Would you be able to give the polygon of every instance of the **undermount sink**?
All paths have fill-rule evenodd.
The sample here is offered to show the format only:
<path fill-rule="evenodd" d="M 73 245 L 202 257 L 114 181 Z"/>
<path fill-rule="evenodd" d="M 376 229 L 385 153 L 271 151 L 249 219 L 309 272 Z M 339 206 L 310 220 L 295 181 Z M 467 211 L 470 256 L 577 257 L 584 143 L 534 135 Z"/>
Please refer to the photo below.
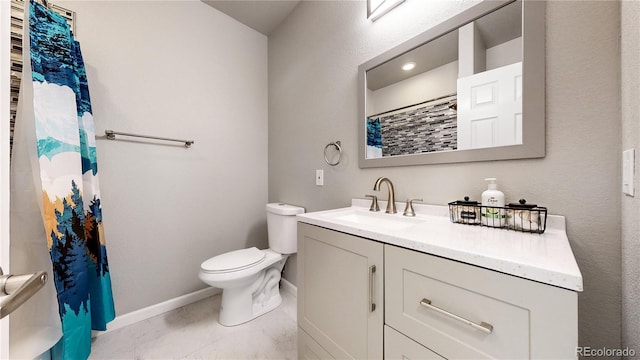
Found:
<path fill-rule="evenodd" d="M 348 222 L 360 227 L 367 228 L 385 229 L 391 231 L 396 231 L 412 227 L 416 225 L 424 222 L 424 219 L 403 216 L 402 213 L 391 214 L 387 214 L 383 212 L 372 212 L 365 209 L 351 207 L 340 211 L 329 211 L 323 214 L 328 220 Z"/>

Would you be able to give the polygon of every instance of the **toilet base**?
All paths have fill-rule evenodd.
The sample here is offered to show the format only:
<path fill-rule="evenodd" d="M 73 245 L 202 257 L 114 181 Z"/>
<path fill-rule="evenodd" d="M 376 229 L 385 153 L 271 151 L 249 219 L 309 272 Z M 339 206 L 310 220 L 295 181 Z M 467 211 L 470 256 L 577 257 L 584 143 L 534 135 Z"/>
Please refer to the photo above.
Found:
<path fill-rule="evenodd" d="M 286 257 L 258 274 L 252 284 L 244 287 L 228 288 L 223 289 L 218 322 L 224 326 L 235 326 L 249 321 L 259 316 L 276 309 L 282 302 L 282 298 L 279 291 L 279 284 L 281 277 L 281 271 L 286 261 Z"/>

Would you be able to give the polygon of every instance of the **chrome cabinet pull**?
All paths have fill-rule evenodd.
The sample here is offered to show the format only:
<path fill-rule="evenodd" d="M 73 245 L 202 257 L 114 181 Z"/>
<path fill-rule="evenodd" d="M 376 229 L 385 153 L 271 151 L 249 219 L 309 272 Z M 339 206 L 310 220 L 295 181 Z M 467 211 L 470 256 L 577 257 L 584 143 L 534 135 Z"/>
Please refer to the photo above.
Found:
<path fill-rule="evenodd" d="M 33 274 L 21 275 L 3 275 L 1 267 L 0 270 L 0 295 L 7 295 L 0 300 L 0 319 L 10 314 L 36 293 L 39 289 L 43 287 L 47 280 L 47 273 L 44 271 L 40 271 Z"/>
<path fill-rule="evenodd" d="M 374 275 L 376 271 L 376 267 L 377 266 L 373 265 L 369 267 L 369 311 L 371 312 L 375 311 L 376 307 L 375 301 L 374 296 L 375 298 L 374 289 Z"/>
<path fill-rule="evenodd" d="M 423 298 L 419 304 L 429 309 L 434 310 L 438 312 L 461 322 L 471 326 L 476 329 L 486 333 L 491 334 L 493 330 L 493 325 L 483 322 L 479 324 L 449 312 L 433 305 L 429 299 Z"/>

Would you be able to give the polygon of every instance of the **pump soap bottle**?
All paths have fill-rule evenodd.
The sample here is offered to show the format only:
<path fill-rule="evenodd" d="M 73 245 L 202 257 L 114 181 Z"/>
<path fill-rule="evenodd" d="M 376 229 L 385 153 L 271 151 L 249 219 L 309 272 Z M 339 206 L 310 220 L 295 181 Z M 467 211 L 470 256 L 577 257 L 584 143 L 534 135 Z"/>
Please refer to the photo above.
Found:
<path fill-rule="evenodd" d="M 481 198 L 482 206 L 481 217 L 482 225 L 493 227 L 502 227 L 506 226 L 505 210 L 501 208 L 505 207 L 505 197 L 503 193 L 497 189 L 496 178 L 487 178 L 484 180 L 489 182 L 487 190 L 483 192 Z"/>

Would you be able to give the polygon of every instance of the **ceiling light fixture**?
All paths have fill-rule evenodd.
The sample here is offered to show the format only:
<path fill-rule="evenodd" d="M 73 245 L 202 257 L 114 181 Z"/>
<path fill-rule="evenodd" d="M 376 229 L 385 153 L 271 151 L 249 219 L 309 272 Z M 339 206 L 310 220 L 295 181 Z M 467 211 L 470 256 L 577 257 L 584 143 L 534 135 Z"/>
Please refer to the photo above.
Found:
<path fill-rule="evenodd" d="M 407 71 L 409 71 L 415 68 L 416 64 L 415 62 L 408 62 L 404 64 L 403 63 L 402 70 Z"/>
<path fill-rule="evenodd" d="M 367 18 L 374 22 L 376 20 L 400 4 L 406 0 L 367 0 Z"/>

